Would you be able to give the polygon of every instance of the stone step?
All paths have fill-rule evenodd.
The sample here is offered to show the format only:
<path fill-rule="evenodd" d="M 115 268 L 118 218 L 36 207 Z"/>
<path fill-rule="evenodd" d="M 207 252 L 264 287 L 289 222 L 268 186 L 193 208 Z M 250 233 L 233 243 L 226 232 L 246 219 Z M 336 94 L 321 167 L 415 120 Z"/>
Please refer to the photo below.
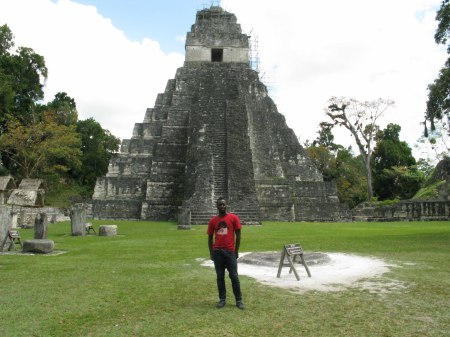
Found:
<path fill-rule="evenodd" d="M 238 215 L 241 220 L 242 224 L 252 224 L 250 225 L 260 224 L 260 215 L 259 211 L 253 210 L 237 210 L 232 212 Z M 211 218 L 211 217 L 215 215 L 208 212 L 200 212 L 196 211 L 191 213 L 191 224 L 207 224 Z"/>

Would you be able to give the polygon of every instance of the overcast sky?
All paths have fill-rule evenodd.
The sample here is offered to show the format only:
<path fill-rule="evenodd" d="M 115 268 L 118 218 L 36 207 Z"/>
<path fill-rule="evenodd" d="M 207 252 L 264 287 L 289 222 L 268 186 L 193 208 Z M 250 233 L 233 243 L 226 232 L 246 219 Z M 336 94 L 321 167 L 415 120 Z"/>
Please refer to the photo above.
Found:
<path fill-rule="evenodd" d="M 433 38 L 436 28 L 435 13 L 440 6 L 441 0 L 329 0 L 315 1 L 293 0 L 221 0 L 221 6 L 235 14 L 245 33 L 257 38 L 260 61 L 260 76 L 267 85 L 280 113 L 284 115 L 288 124 L 302 141 L 316 139 L 319 123 L 327 118 L 324 112 L 327 100 L 333 96 L 343 96 L 360 100 L 391 99 L 396 102 L 396 106 L 387 112 L 381 124 L 396 123 L 402 126 L 401 138 L 412 146 L 422 133 L 427 94 L 427 85 L 435 79 L 447 56 L 444 47 L 436 45 Z M 131 138 L 134 123 L 143 121 L 146 108 L 153 107 L 157 94 L 164 91 L 168 79 L 174 78 L 176 70 L 184 62 L 184 38 L 194 22 L 196 11 L 209 6 L 213 2 L 202 0 L 163 0 L 159 1 L 137 0 L 0 0 L 0 25 L 7 23 L 15 37 L 16 46 L 30 47 L 45 58 L 49 74 L 45 89 L 46 101 L 51 100 L 57 92 L 63 91 L 76 100 L 80 120 L 92 117 L 121 139 Z M 346 146 L 351 145 L 351 140 L 345 132 L 336 132 L 338 142 Z"/>

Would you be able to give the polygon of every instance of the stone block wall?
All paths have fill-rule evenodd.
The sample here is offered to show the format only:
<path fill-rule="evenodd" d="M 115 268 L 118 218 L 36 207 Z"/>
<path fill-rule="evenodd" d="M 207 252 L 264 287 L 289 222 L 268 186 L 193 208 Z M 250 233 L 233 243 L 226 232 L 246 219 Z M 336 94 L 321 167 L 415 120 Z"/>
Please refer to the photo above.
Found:
<path fill-rule="evenodd" d="M 446 221 L 450 220 L 450 200 L 429 200 L 425 201 L 413 200 L 405 200 L 393 205 L 387 206 L 375 206 L 367 203 L 360 205 L 351 212 L 353 222 L 354 221 L 433 221 Z"/>
<path fill-rule="evenodd" d="M 109 200 L 98 200 L 93 200 L 93 217 L 99 219 L 127 219 L 136 220 L 141 219 L 141 214 L 142 200 L 123 199 Z"/>
<path fill-rule="evenodd" d="M 228 62 L 249 64 L 249 37 L 243 33 L 234 14 L 225 11 L 219 7 L 211 7 L 210 9 L 206 9 L 198 12 L 196 18 L 196 23 L 192 26 L 191 31 L 187 33 L 186 40 L 186 54 L 185 59 L 186 63 L 195 62 L 211 62 L 212 58 L 211 49 L 221 49 L 223 53 L 221 62 L 228 63 Z"/>
<path fill-rule="evenodd" d="M 294 204 L 291 188 L 287 180 L 282 181 L 264 180 L 258 180 L 256 183 L 256 188 L 261 211 L 261 215 L 262 219 L 274 221 L 295 221 Z"/>

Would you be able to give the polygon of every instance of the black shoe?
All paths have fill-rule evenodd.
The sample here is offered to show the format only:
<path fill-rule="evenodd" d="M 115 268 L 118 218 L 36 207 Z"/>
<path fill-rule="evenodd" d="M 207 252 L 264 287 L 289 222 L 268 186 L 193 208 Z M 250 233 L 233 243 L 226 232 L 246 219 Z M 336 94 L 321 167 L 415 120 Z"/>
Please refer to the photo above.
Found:
<path fill-rule="evenodd" d="M 236 303 L 236 307 L 242 310 L 245 309 L 245 306 L 242 301 L 237 301 Z"/>
<path fill-rule="evenodd" d="M 216 304 L 216 308 L 221 309 L 219 308 L 223 308 L 226 304 L 226 301 L 225 300 L 221 300 Z"/>

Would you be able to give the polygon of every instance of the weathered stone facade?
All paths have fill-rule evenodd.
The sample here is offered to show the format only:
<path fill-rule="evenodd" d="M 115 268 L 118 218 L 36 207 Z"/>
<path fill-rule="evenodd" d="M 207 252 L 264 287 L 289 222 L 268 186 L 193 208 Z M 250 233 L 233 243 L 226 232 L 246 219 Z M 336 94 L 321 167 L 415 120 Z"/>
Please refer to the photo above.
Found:
<path fill-rule="evenodd" d="M 13 205 L 31 207 L 44 207 L 45 186 L 44 181 L 40 179 L 26 179 L 24 178 L 17 189 L 12 190 L 7 202 L 8 205 Z"/>
<path fill-rule="evenodd" d="M 16 187 L 13 177 L 9 175 L 5 176 L 0 176 L 0 204 L 7 204 L 8 199 L 12 192 Z"/>
<path fill-rule="evenodd" d="M 366 203 L 361 204 L 352 211 L 352 221 L 369 221 L 373 222 L 386 221 L 450 221 L 450 200 L 403 200 L 396 204 L 388 206 L 376 206 Z"/>
<path fill-rule="evenodd" d="M 111 159 L 107 175 L 98 179 L 93 197 L 93 213 L 95 218 L 162 220 L 176 220 L 179 206 L 190 209 L 192 224 L 206 223 L 215 212 L 215 200 L 220 196 L 227 198 L 230 210 L 238 214 L 245 224 L 258 224 L 262 219 L 288 221 L 337 220 L 346 216 L 346 210 L 339 204 L 335 185 L 326 183 L 299 143 L 295 134 L 286 124 L 284 116 L 279 113 L 265 86 L 258 78 L 258 73 L 250 68 L 248 59 L 249 37 L 242 33 L 234 15 L 216 7 L 197 12 L 196 22 L 187 36 L 185 65 L 177 70 L 175 78 L 168 81 L 165 92 L 158 95 L 154 107 L 147 110 L 143 122 L 135 124 L 132 139 L 122 141 L 121 151 Z"/>

